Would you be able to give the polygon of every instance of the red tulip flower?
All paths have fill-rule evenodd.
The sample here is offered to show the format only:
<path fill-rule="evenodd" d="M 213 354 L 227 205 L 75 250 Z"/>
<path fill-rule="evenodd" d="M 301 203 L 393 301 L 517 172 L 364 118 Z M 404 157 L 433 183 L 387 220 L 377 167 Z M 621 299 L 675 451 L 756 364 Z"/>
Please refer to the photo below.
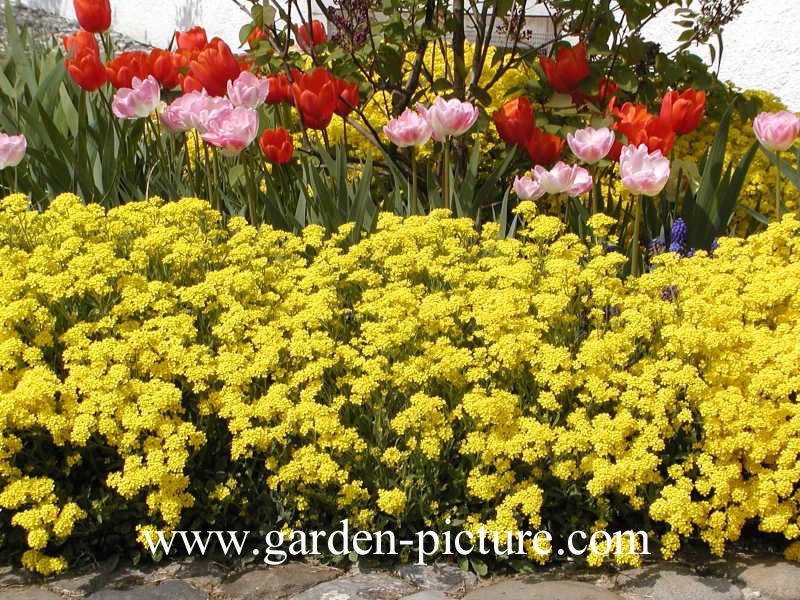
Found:
<path fill-rule="evenodd" d="M 338 93 L 336 81 L 328 71 L 321 67 L 317 67 L 310 73 L 298 73 L 292 86 L 293 99 L 296 106 L 300 112 L 304 126 L 313 129 L 325 129 L 331 120 L 338 103 Z"/>
<path fill-rule="evenodd" d="M 294 148 L 292 139 L 286 129 L 280 127 L 276 129 L 265 129 L 258 142 L 262 152 L 268 161 L 277 164 L 287 163 L 291 160 Z"/>
<path fill-rule="evenodd" d="M 506 102 L 501 109 L 494 111 L 492 119 L 500 137 L 505 143 L 522 146 L 531 137 L 535 124 L 534 112 L 529 100 L 523 96 Z"/>
<path fill-rule="evenodd" d="M 540 62 L 548 81 L 555 91 L 562 93 L 569 93 L 575 90 L 578 86 L 589 74 L 589 69 L 585 44 L 581 43 L 573 48 L 563 47 L 559 50 L 555 61 L 547 57 L 541 57 Z"/>
<path fill-rule="evenodd" d="M 94 34 L 86 30 L 82 29 L 71 35 L 62 37 L 62 41 L 68 58 L 75 58 L 87 52 L 94 54 L 99 58 L 99 46 Z"/>
<path fill-rule="evenodd" d="M 106 63 L 106 70 L 108 75 L 108 79 L 115 89 L 128 88 L 132 88 L 132 80 L 134 76 L 142 80 L 146 79 L 150 72 L 148 55 L 140 51 L 131 51 L 122 53 L 112 60 Z"/>
<path fill-rule="evenodd" d="M 79 86 L 88 91 L 95 91 L 106 82 L 107 78 L 105 67 L 100 59 L 99 46 L 93 33 L 82 29 L 72 35 L 63 37 L 62 39 L 67 55 L 63 62 L 70 76 Z"/>
<path fill-rule="evenodd" d="M 201 26 L 196 26 L 189 30 L 182 32 L 175 31 L 175 37 L 177 45 L 180 50 L 185 50 L 190 52 L 204 50 L 208 44 L 208 41 L 206 31 Z"/>
<path fill-rule="evenodd" d="M 100 59 L 98 55 L 90 51 L 86 51 L 74 57 L 64 59 L 65 65 L 69 74 L 72 78 L 79 86 L 88 91 L 95 91 L 103 85 L 107 79 L 107 74 L 105 66 Z"/>
<path fill-rule="evenodd" d="M 524 145 L 534 165 L 549 166 L 555 164 L 564 148 L 566 141 L 553 134 L 547 133 L 536 127 L 534 127 L 530 136 L 525 142 Z"/>
<path fill-rule="evenodd" d="M 266 75 L 269 82 L 268 94 L 266 100 L 266 104 L 278 104 L 284 102 L 292 102 L 292 93 L 291 84 L 284 73 L 280 73 L 276 75 Z"/>
<path fill-rule="evenodd" d="M 184 57 L 172 53 L 158 48 L 151 50 L 148 59 L 148 69 L 151 75 L 153 75 L 165 89 L 171 89 L 177 86 L 180 82 L 180 74 L 179 69 L 189 64 Z"/>
<path fill-rule="evenodd" d="M 226 94 L 228 81 L 235 80 L 242 71 L 242 67 L 227 44 L 219 38 L 214 38 L 190 63 L 190 75 L 200 83 L 211 96 L 222 96 Z"/>
<path fill-rule="evenodd" d="M 675 91 L 668 92 L 663 98 L 660 111 L 660 117 L 668 121 L 676 134 L 681 135 L 688 133 L 696 129 L 704 113 L 706 98 L 705 92 L 697 92 L 690 87 L 682 93 Z"/>
<path fill-rule="evenodd" d="M 334 111 L 337 115 L 344 117 L 351 113 L 358 104 L 360 99 L 358 85 L 355 83 L 350 83 L 343 79 L 336 79 L 337 91 L 337 105 Z"/>
<path fill-rule="evenodd" d="M 258 27 L 254 27 L 246 40 L 250 48 L 254 48 L 257 44 L 263 40 L 268 40 L 269 38 L 268 34 L 265 31 Z"/>
<path fill-rule="evenodd" d="M 673 148 L 675 141 L 675 134 L 669 121 L 658 117 L 651 117 L 641 128 L 626 135 L 629 143 L 637 146 L 643 144 L 647 146 L 649 153 L 659 149 L 663 155 L 667 156 Z"/>
<path fill-rule="evenodd" d="M 105 31 L 110 27 L 111 21 L 111 9 L 109 0 L 73 0 L 73 4 L 77 20 L 83 29 L 93 33 L 101 33 Z"/>
<path fill-rule="evenodd" d="M 327 41 L 327 34 L 323 24 L 318 20 L 313 20 L 309 23 L 301 26 L 297 29 L 296 41 L 298 45 L 304 52 L 308 53 L 311 47 L 317 46 Z"/>

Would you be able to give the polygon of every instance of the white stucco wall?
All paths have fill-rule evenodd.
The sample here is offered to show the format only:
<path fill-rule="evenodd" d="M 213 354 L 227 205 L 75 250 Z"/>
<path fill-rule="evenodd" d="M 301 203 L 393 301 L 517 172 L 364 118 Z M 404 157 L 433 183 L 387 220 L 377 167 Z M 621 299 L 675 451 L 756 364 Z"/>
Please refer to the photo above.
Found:
<path fill-rule="evenodd" d="M 777 95 L 791 110 L 800 112 L 800 0 L 750 0 L 744 7 L 740 16 L 726 27 L 723 36 L 724 46 L 719 75 L 721 79 L 731 81 L 742 89 L 763 89 Z M 665 14 L 645 29 L 646 37 L 661 44 L 666 51 L 675 47 L 678 28 L 670 23 L 676 18 L 671 14 Z M 709 61 L 708 55 L 699 54 Z"/>
<path fill-rule="evenodd" d="M 772 92 L 785 102 L 791 110 L 800 111 L 800 0 L 749 0 L 739 18 L 727 27 L 724 36 L 725 45 L 719 74 L 722 79 L 731 81 L 743 89 L 756 88 Z M 165 46 L 176 29 L 186 29 L 194 25 L 204 25 L 210 37 L 220 36 L 234 47 L 238 46 L 238 32 L 248 18 L 232 0 L 112 0 L 113 28 L 137 40 L 158 46 Z M 660 43 L 665 50 L 675 48 L 678 29 L 671 23 L 675 16 L 666 14 L 646 28 L 646 37 Z M 20 0 L 22 4 L 45 9 L 73 19 L 74 14 L 71 0 Z"/>

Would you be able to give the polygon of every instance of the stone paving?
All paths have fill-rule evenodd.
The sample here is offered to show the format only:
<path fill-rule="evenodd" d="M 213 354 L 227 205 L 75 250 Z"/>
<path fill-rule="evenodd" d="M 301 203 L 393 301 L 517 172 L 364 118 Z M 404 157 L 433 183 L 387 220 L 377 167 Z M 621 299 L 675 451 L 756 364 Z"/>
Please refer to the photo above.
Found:
<path fill-rule="evenodd" d="M 541 570 L 532 575 L 491 577 L 482 580 L 450 564 L 438 564 L 430 566 L 402 565 L 393 570 L 361 570 L 355 566 L 346 571 L 304 562 L 294 562 L 279 566 L 230 569 L 209 560 L 175 562 L 155 568 L 119 567 L 108 573 L 100 569 L 68 573 L 57 578 L 40 579 L 15 568 L 0 567 L 0 600 L 57 600 L 84 598 L 93 600 L 492 600 L 800 600 L 800 565 L 768 557 L 756 557 L 709 561 L 699 569 L 676 563 L 651 563 L 642 568 L 616 572 L 579 570 L 569 563 Z"/>

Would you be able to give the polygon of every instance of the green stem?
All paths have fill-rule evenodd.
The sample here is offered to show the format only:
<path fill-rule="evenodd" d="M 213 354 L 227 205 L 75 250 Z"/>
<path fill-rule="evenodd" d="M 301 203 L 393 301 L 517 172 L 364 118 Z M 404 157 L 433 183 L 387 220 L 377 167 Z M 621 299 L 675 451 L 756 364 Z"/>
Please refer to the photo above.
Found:
<path fill-rule="evenodd" d="M 247 156 L 246 151 L 241 154 L 245 175 L 246 189 L 248 204 L 248 212 L 250 217 L 251 225 L 257 226 L 256 215 L 256 187 L 253 177 L 252 166 L 252 162 L 247 160 Z"/>
<path fill-rule="evenodd" d="M 449 142 L 446 138 L 443 142 L 444 146 L 443 163 L 443 205 L 445 209 L 450 209 L 450 147 Z"/>
<path fill-rule="evenodd" d="M 640 229 L 642 214 L 643 197 L 640 197 L 636 203 L 635 215 L 632 244 L 633 244 L 632 253 L 632 262 L 631 273 L 633 277 L 638 277 L 640 273 L 639 266 L 639 245 Z"/>
<path fill-rule="evenodd" d="M 776 217 L 777 221 L 780 221 L 782 217 L 782 209 L 781 186 L 781 168 L 780 151 L 776 151 Z"/>
<path fill-rule="evenodd" d="M 411 198 L 412 205 L 411 208 L 411 214 L 415 215 L 419 213 L 418 202 L 418 191 L 417 168 L 415 147 L 410 147 L 411 157 L 410 156 L 411 163 L 412 181 Z"/>

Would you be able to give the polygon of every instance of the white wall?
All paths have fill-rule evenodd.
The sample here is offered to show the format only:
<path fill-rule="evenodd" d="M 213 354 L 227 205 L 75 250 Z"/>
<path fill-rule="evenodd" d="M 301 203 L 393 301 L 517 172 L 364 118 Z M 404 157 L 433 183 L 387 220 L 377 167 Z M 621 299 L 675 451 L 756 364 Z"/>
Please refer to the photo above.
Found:
<path fill-rule="evenodd" d="M 791 110 L 800 111 L 800 0 L 749 0 L 740 17 L 726 28 L 724 36 L 725 45 L 719 74 L 722 79 L 731 81 L 743 89 L 756 88 L 772 92 L 787 104 Z M 237 33 L 248 17 L 232 0 L 111 0 L 114 29 L 140 41 L 157 46 L 166 46 L 175 29 L 186 29 L 197 24 L 205 27 L 210 37 L 220 36 L 235 48 L 239 46 Z M 666 14 L 645 29 L 646 37 L 662 44 L 665 51 L 674 48 L 677 29 L 671 22 L 675 16 Z M 22 4 L 48 10 L 74 20 L 72 0 L 21 0 Z"/>
<path fill-rule="evenodd" d="M 800 113 L 800 0 L 749 0 L 739 17 L 725 28 L 723 35 L 724 46 L 719 76 L 722 80 L 731 81 L 742 89 L 761 89 L 774 93 L 792 110 Z M 677 47 L 676 39 L 679 29 L 670 22 L 676 19 L 673 14 L 665 14 L 645 29 L 646 37 L 662 44 L 663 49 L 668 50 Z M 708 55 L 699 54 L 709 62 Z"/>

